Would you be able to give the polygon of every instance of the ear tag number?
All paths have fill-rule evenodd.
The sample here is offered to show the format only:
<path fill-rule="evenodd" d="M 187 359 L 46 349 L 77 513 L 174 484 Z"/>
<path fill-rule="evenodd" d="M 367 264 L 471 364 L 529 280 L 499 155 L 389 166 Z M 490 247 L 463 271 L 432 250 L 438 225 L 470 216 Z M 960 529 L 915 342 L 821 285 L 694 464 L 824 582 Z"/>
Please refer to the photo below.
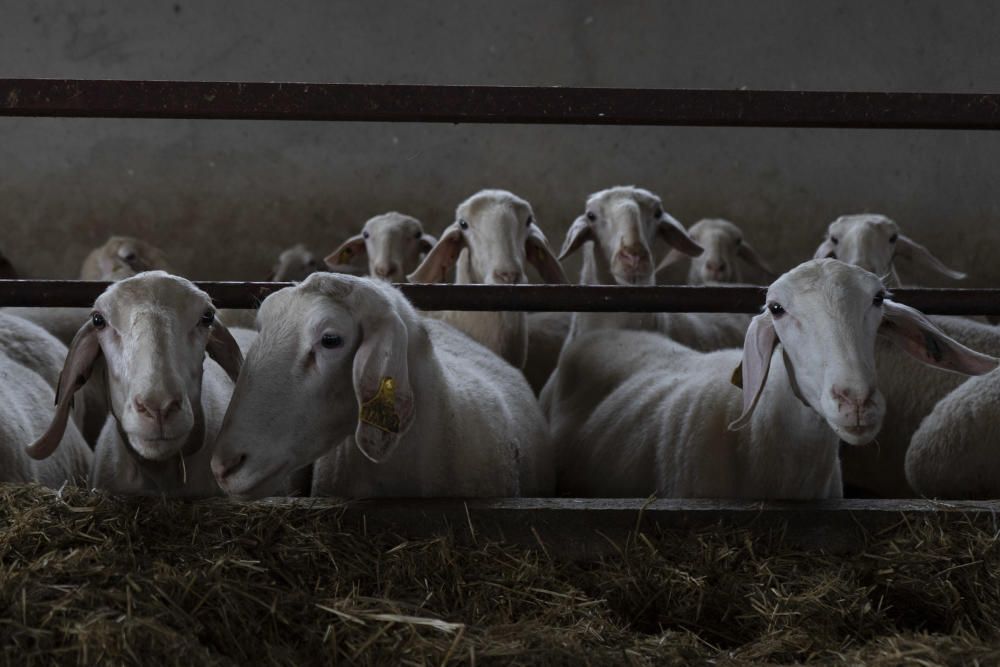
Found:
<path fill-rule="evenodd" d="M 399 433 L 400 427 L 400 419 L 395 409 L 395 380 L 391 377 L 383 377 L 377 393 L 370 399 L 362 404 L 359 418 L 361 422 L 368 424 L 388 433 Z"/>

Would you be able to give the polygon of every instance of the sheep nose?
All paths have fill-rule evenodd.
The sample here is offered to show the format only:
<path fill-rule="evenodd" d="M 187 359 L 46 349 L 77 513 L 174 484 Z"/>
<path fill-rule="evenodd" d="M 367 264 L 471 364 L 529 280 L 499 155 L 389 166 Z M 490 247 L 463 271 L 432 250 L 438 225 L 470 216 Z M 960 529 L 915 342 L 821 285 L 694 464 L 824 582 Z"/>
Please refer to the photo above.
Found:
<path fill-rule="evenodd" d="M 154 420 L 157 424 L 162 424 L 173 415 L 179 411 L 181 406 L 181 401 L 179 397 L 136 396 L 133 400 L 135 408 L 137 413 L 148 419 Z"/>
<path fill-rule="evenodd" d="M 717 274 L 723 273 L 726 269 L 726 263 L 722 261 L 715 262 L 715 261 L 710 260 L 706 262 L 706 268 L 711 272 Z"/>
<path fill-rule="evenodd" d="M 380 264 L 375 267 L 374 271 L 376 275 L 381 278 L 386 278 L 391 276 L 396 273 L 396 266 L 389 264 Z"/>
<path fill-rule="evenodd" d="M 520 272 L 515 270 L 497 270 L 493 272 L 493 274 L 496 281 L 501 284 L 515 284 L 519 282 Z"/>
<path fill-rule="evenodd" d="M 214 475 L 220 483 L 236 471 L 245 463 L 247 456 L 244 452 L 223 460 L 216 456 L 212 458 L 211 467 Z"/>
<path fill-rule="evenodd" d="M 623 264 L 632 269 L 637 269 L 646 257 L 645 249 L 640 246 L 622 247 L 618 254 Z"/>
<path fill-rule="evenodd" d="M 872 404 L 876 389 L 872 386 L 862 387 L 851 387 L 834 385 L 831 389 L 831 395 L 838 404 L 841 409 L 848 408 L 852 408 L 859 412 L 864 408 Z"/>

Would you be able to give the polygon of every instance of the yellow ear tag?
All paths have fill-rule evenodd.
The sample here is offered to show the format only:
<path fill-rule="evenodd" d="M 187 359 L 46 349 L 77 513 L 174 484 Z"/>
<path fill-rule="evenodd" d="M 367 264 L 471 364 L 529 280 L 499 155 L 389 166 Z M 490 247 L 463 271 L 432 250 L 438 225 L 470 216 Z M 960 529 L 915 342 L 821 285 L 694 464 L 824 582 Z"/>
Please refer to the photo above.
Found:
<path fill-rule="evenodd" d="M 742 362 L 734 369 L 730 380 L 731 384 L 741 389 L 743 388 L 742 367 Z"/>
<path fill-rule="evenodd" d="M 395 410 L 395 380 L 391 377 L 384 377 L 376 394 L 369 400 L 363 403 L 360 410 L 360 421 L 390 433 L 399 433 L 400 425 L 400 419 Z"/>

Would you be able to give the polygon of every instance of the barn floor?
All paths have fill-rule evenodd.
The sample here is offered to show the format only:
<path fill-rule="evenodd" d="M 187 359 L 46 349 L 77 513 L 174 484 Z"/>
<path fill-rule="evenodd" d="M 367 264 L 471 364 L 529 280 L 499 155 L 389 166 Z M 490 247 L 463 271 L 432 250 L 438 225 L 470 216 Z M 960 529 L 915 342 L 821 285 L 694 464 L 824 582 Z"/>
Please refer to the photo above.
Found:
<path fill-rule="evenodd" d="M 194 665 L 211 664 L 440 664 L 448 662 L 543 664 L 661 664 L 667 661 L 864 663 L 875 664 L 997 664 L 1000 660 L 1000 545 L 995 528 L 925 517 L 871 537 L 862 553 L 835 556 L 785 549 L 779 535 L 732 530 L 638 535 L 625 550 L 598 563 L 551 559 L 543 550 L 443 538 L 417 541 L 341 528 L 335 512 L 298 507 L 221 502 L 195 503 L 122 500 L 74 490 L 58 495 L 35 487 L 1 486 L 0 491 L 0 630 L 4 663 L 126 663 Z"/>

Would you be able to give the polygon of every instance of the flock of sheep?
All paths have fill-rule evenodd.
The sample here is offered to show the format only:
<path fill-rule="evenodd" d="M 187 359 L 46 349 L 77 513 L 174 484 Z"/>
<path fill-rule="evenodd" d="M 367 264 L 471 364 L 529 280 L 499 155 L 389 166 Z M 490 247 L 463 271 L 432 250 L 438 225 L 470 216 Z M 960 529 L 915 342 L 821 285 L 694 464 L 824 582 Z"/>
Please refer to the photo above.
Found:
<path fill-rule="evenodd" d="M 560 261 L 582 252 L 581 284 L 653 285 L 661 268 L 690 257 L 689 283 L 740 283 L 745 267 L 775 277 L 735 224 L 705 219 L 686 229 L 663 209 L 659 196 L 637 187 L 616 187 L 590 195 L 556 256 L 536 223 L 530 203 L 506 191 L 483 190 L 458 205 L 454 222 L 434 239 L 415 218 L 393 212 L 373 218 L 325 259 L 325 268 L 301 245 L 283 252 L 271 279 L 301 281 L 266 298 L 257 311 L 219 311 L 195 284 L 170 273 L 164 253 L 139 240 L 116 236 L 86 258 L 80 278 L 114 281 L 89 309 L 0 309 L 0 476 L 7 481 L 34 481 L 54 487 L 77 482 L 120 493 L 176 496 L 305 494 L 347 496 L 550 496 L 797 498 L 841 497 L 845 487 L 876 496 L 996 497 L 1000 492 L 1000 466 L 992 451 L 999 421 L 992 411 L 1000 397 L 1000 328 L 968 318 L 929 317 L 891 300 L 896 258 L 961 279 L 880 214 L 844 216 L 830 224 L 814 257 L 772 280 L 762 314 L 420 312 L 391 284 L 395 282 L 525 283 L 529 263 L 546 283 L 567 283 Z"/>

